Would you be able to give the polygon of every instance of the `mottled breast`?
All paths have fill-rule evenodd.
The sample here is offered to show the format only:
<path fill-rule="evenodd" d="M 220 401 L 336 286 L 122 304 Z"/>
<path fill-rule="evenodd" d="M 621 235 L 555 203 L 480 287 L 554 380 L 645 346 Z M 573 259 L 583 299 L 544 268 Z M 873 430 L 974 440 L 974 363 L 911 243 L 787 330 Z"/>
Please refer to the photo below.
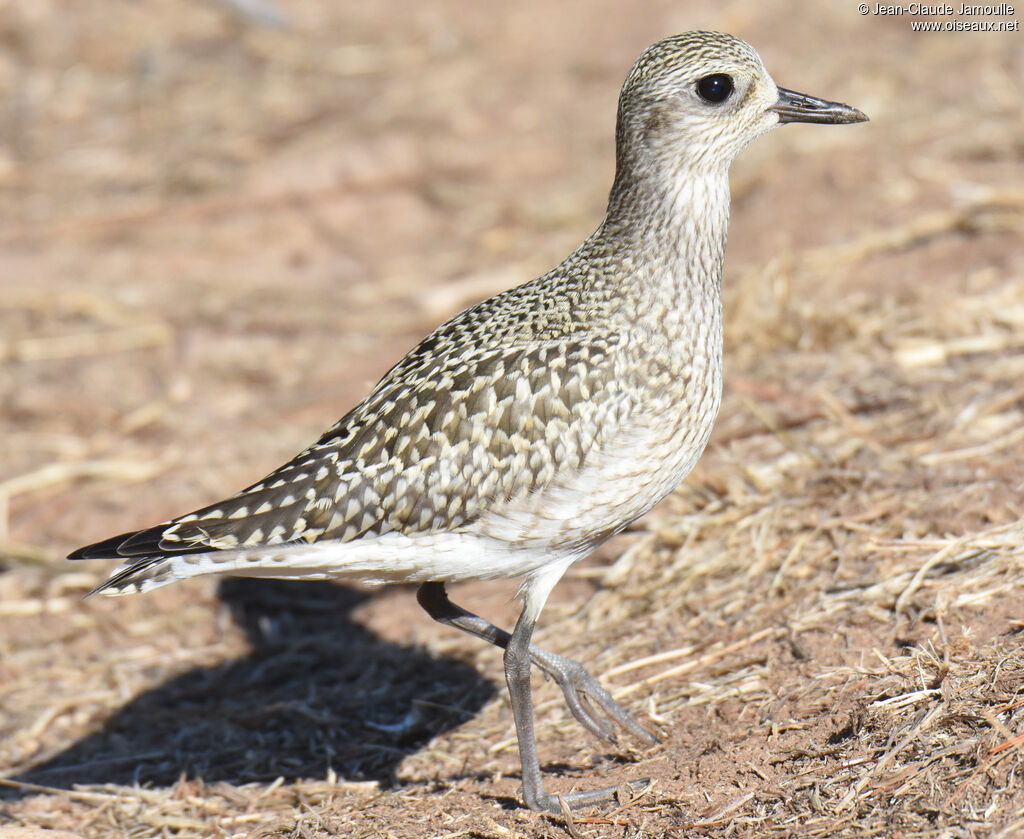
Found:
<path fill-rule="evenodd" d="M 662 322 L 654 332 L 640 319 L 623 332 L 613 351 L 604 360 L 599 376 L 591 376 L 592 393 L 586 402 L 572 406 L 573 411 L 586 417 L 587 438 L 591 443 L 576 467 L 553 474 L 532 493 L 493 503 L 473 526 L 474 531 L 525 548 L 547 548 L 555 553 L 585 553 L 647 512 L 676 487 L 690 471 L 706 445 L 721 399 L 721 307 L 711 300 L 708 311 L 686 323 L 680 312 L 680 329 Z"/>

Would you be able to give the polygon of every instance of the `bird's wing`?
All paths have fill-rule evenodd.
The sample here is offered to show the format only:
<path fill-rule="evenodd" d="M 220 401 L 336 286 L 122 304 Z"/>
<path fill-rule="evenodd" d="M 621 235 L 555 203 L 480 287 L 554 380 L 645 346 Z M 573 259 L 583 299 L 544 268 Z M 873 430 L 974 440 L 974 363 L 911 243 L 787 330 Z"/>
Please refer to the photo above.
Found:
<path fill-rule="evenodd" d="M 621 395 L 608 383 L 607 372 L 618 335 L 588 336 L 483 348 L 446 346 L 440 355 L 417 348 L 384 377 L 373 392 L 310 447 L 259 482 L 225 500 L 151 528 L 119 536 L 76 550 L 70 558 L 121 558 L 134 568 L 168 556 L 331 539 L 341 541 L 396 531 L 409 535 L 466 529 L 493 502 L 513 499 L 539 490 L 559 476 L 579 469 L 602 433 L 624 409 Z"/>

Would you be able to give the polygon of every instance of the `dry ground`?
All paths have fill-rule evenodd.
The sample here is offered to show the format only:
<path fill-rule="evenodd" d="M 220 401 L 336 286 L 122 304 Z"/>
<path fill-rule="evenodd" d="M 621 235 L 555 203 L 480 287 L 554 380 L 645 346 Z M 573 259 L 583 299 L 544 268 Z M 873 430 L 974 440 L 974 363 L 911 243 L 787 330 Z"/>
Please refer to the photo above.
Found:
<path fill-rule="evenodd" d="M 611 2 L 427 3 L 286 0 L 289 29 L 259 28 L 197 0 L 0 1 L 0 767 L 0 824 L 66 829 L 84 837 L 297 837 L 1012 836 L 1024 834 L 1024 620 L 1024 247 L 1024 44 L 1019 33 L 913 34 L 908 19 L 861 16 L 853 4 Z M 780 84 L 859 105 L 874 121 L 849 128 L 789 127 L 759 141 L 735 164 L 733 224 L 726 271 L 728 376 L 723 410 L 710 450 L 680 492 L 564 580 L 543 617 L 540 642 L 584 661 L 665 738 L 654 750 L 605 749 L 574 725 L 553 685 L 537 682 L 542 760 L 555 790 L 654 778 L 648 793 L 575 822 L 516 809 L 518 760 L 496 652 L 429 622 L 403 587 L 371 592 L 324 585 L 194 581 L 138 598 L 81 600 L 108 568 L 60 559 L 74 546 L 179 513 L 260 477 L 338 417 L 419 335 L 462 306 L 550 267 L 597 224 L 612 172 L 612 122 L 618 85 L 639 49 L 665 34 L 701 26 L 731 31 L 754 42 Z M 455 591 L 462 603 L 505 623 L 515 614 L 508 584 L 477 584 Z"/>

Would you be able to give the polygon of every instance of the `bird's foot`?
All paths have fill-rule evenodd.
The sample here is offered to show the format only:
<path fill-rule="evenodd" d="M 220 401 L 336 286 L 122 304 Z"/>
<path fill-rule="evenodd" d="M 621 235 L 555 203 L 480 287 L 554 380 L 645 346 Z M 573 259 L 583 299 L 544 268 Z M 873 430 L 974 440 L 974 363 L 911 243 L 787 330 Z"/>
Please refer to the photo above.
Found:
<path fill-rule="evenodd" d="M 638 723 L 579 662 L 531 645 L 530 650 L 531 659 L 541 670 L 556 681 L 562 691 L 570 711 L 581 725 L 600 739 L 615 743 L 616 738 L 612 722 L 653 746 L 659 742 L 658 738 Z M 592 796 L 609 792 L 603 789 L 594 793 L 578 793 L 573 796 Z M 573 805 L 569 806 L 588 806 L 588 804 Z M 546 805 L 541 809 L 551 809 Z"/>
<path fill-rule="evenodd" d="M 542 788 L 529 791 L 523 789 L 524 802 L 534 811 L 544 811 L 556 814 L 563 814 L 565 810 L 574 811 L 594 806 L 621 803 L 622 794 L 633 796 L 644 793 L 652 781 L 645 778 L 624 785 L 589 791 L 583 791 L 566 794 L 550 794 Z"/>

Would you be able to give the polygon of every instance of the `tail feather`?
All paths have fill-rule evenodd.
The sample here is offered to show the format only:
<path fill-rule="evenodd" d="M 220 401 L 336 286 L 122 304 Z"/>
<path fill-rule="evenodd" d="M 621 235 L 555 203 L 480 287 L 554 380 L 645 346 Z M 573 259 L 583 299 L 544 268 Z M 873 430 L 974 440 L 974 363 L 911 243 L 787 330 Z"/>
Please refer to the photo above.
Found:
<path fill-rule="evenodd" d="M 469 533 L 413 536 L 392 532 L 382 536 L 345 542 L 335 540 L 256 546 L 233 550 L 168 551 L 150 556 L 121 557 L 122 563 L 109 578 L 90 593 L 117 594 L 148 591 L 173 582 L 207 574 L 284 579 L 326 580 L 355 580 L 372 585 L 403 582 L 416 583 L 432 580 L 455 581 L 516 576 L 532 573 L 552 561 L 550 551 L 536 547 L 510 551 L 504 542 Z M 117 551 L 117 539 L 98 544 L 97 552 Z M 92 556 L 86 548 L 76 553 Z"/>
<path fill-rule="evenodd" d="M 162 579 L 167 575 L 160 573 L 160 566 L 170 566 L 174 561 L 165 557 L 152 557 L 139 561 L 133 561 L 121 566 L 114 571 L 109 578 L 89 591 L 85 596 L 89 597 L 102 592 L 110 594 L 123 594 L 147 591 L 173 581 L 177 578 Z"/>
<path fill-rule="evenodd" d="M 114 595 L 146 592 L 177 581 L 208 574 L 287 579 L 327 579 L 344 574 L 343 570 L 336 567 L 331 551 L 298 542 L 282 548 L 266 548 L 243 551 L 211 551 L 161 555 L 132 558 L 114 570 L 110 577 L 87 594 L 105 593 Z"/>
<path fill-rule="evenodd" d="M 68 559 L 118 559 L 124 561 L 105 581 L 87 593 L 87 597 L 102 592 L 118 594 L 148 591 L 178 580 L 204 573 L 229 573 L 239 567 L 247 566 L 251 561 L 237 551 L 212 549 L 209 544 L 170 542 L 164 538 L 169 525 L 165 523 L 147 529 L 125 533 L 79 548 L 68 555 Z"/>

